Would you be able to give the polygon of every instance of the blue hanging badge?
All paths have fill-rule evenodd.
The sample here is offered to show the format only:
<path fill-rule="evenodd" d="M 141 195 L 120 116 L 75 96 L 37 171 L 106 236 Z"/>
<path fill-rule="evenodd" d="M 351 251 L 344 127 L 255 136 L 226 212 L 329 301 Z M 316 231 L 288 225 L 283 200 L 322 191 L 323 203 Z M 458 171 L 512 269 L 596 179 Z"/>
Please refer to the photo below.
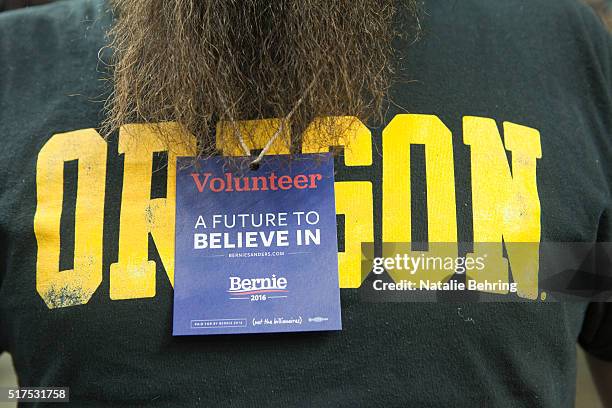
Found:
<path fill-rule="evenodd" d="M 337 257 L 337 236 L 334 191 L 334 168 L 331 154 L 283 156 L 264 156 L 257 171 L 249 170 L 249 158 L 224 158 L 196 159 L 183 157 L 178 159 L 176 189 L 176 237 L 173 335 L 200 335 L 341 330 L 341 320 Z"/>

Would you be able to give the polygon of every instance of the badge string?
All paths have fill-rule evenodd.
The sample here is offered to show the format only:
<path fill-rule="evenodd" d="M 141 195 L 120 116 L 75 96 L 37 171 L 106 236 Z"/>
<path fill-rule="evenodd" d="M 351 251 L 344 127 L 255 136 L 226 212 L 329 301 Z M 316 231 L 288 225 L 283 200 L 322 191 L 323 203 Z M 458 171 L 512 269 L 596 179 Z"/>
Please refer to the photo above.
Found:
<path fill-rule="evenodd" d="M 253 170 L 257 170 L 262 159 L 270 149 L 274 142 L 282 132 L 291 119 L 294 114 L 303 102 L 305 97 L 309 94 L 317 80 L 322 69 L 319 69 L 310 84 L 288 114 L 282 119 L 278 128 L 274 134 L 270 138 L 260 153 L 250 164 L 250 168 Z M 230 115 L 230 120 L 232 121 L 234 130 L 240 144 L 246 156 L 251 156 L 250 150 L 245 142 L 241 133 L 232 117 Z"/>

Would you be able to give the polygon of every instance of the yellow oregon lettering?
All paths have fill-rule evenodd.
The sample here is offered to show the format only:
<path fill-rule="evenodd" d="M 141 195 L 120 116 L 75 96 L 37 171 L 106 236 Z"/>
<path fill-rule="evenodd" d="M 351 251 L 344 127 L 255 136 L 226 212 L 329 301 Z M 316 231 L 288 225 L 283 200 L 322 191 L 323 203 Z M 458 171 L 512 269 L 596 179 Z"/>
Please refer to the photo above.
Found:
<path fill-rule="evenodd" d="M 339 274 L 339 283 L 341 288 L 357 288 L 362 284 L 361 263 L 361 242 L 374 242 L 373 209 L 373 200 L 372 185 L 370 181 L 340 181 L 335 183 L 336 213 L 345 215 L 345 251 L 338 254 Z M 303 134 L 302 153 L 319 153 L 329 150 L 329 146 L 321 146 L 320 138 L 317 137 L 317 130 L 323 128 L 332 132 L 337 131 L 339 135 L 336 143 L 343 146 L 347 146 L 345 150 L 345 165 L 350 166 L 372 166 L 372 157 L 371 132 L 361 121 L 353 117 L 337 117 L 333 118 L 318 119 L 325 122 L 313 123 Z"/>
<path fill-rule="evenodd" d="M 163 266 L 172 285 L 174 281 L 175 208 L 176 178 L 176 156 L 194 156 L 196 149 L 196 142 L 194 137 L 190 135 L 175 137 L 176 141 L 169 149 L 166 140 L 162 135 L 180 135 L 181 131 L 177 124 L 170 123 L 153 126 L 140 124 L 123 126 L 119 133 L 119 153 L 124 153 L 124 171 L 120 221 L 118 262 L 111 265 L 110 272 L 110 298 L 115 299 L 129 299 L 151 297 L 155 296 L 155 262 L 148 259 L 148 234 L 150 233 L 154 241 Z M 166 198 L 151 199 L 153 153 L 166 151 L 168 155 L 168 167 L 159 171 L 167 171 L 167 193 Z"/>
<path fill-rule="evenodd" d="M 102 281 L 103 228 L 106 158 L 107 144 L 93 128 L 54 135 L 44 146 L 39 153 L 37 163 L 36 183 L 37 191 L 37 206 L 34 221 L 34 229 L 38 248 L 36 270 L 36 290 L 49 308 L 66 307 L 87 303 Z M 59 271 L 60 245 L 60 221 L 62 213 L 64 173 L 64 162 L 78 160 L 78 175 L 75 220 L 74 265 L 72 270 Z"/>
<path fill-rule="evenodd" d="M 504 130 L 505 148 L 512 152 L 512 174 L 509 167 L 501 137 L 495 121 L 491 119 L 474 117 L 465 117 L 463 122 L 464 128 L 464 141 L 471 149 L 472 196 L 473 206 L 473 222 L 475 247 L 473 256 L 487 255 L 484 270 L 470 276 L 474 281 L 508 281 L 508 261 L 502 255 L 502 236 L 505 244 L 519 296 L 534 300 L 538 295 L 539 245 L 541 235 L 540 215 L 541 211 L 536 178 L 536 160 L 542 156 L 540 141 L 540 135 L 537 130 L 507 122 L 503 124 Z M 494 245 L 486 243 L 498 243 Z"/>
<path fill-rule="evenodd" d="M 37 205 L 34 226 L 38 247 L 36 289 L 49 308 L 63 307 L 87 303 L 102 281 L 103 227 L 107 145 L 94 129 L 86 129 L 52 136 L 39 153 L 37 164 Z M 536 164 L 541 155 L 540 136 L 537 130 L 511 123 L 504 123 L 504 144 L 494 119 L 466 117 L 464 121 L 464 141 L 471 149 L 472 196 L 475 249 L 472 258 L 486 253 L 485 270 L 467 276 L 477 281 L 507 281 L 509 265 L 520 296 L 534 300 L 538 294 L 538 282 L 540 227 L 540 202 L 537 189 Z M 119 131 L 119 153 L 125 155 L 120 220 L 118 261 L 110 266 L 110 297 L 114 300 L 155 297 L 156 263 L 148 259 L 148 234 L 152 236 L 171 285 L 174 275 L 175 182 L 176 156 L 196 154 L 196 139 L 192 136 L 183 136 L 179 125 L 168 123 L 157 125 L 127 125 Z M 457 257 L 457 231 L 452 134 L 439 118 L 429 115 L 397 115 L 383 131 L 382 234 L 385 250 L 394 250 L 390 243 L 410 243 L 412 234 L 410 148 L 412 144 L 424 145 L 427 184 L 427 224 L 430 247 L 427 255 Z M 371 181 L 336 181 L 336 213 L 345 215 L 345 252 L 338 254 L 340 287 L 355 288 L 361 286 L 361 242 L 374 242 L 373 191 Z M 354 117 L 336 117 L 317 120 L 303 134 L 302 153 L 315 153 L 329 150 L 331 143 L 345 146 L 344 160 L 347 166 L 372 166 L 372 137 L 369 129 Z M 60 272 L 60 223 L 63 202 L 64 162 L 78 159 L 78 183 L 75 217 L 74 268 Z M 244 154 L 237 141 L 231 142 L 230 132 L 240 131 L 250 149 L 261 149 L 278 129 L 280 120 L 270 119 L 218 125 L 216 147 L 226 155 L 235 156 Z M 154 152 L 168 152 L 167 193 L 165 198 L 151 199 Z M 447 278 L 447 271 L 426 270 L 427 276 L 391 273 L 393 278 L 417 281 L 423 278 L 440 281 Z M 284 128 L 268 154 L 286 154 L 290 152 L 290 130 Z M 322 144 L 321 128 L 338 136 Z M 413 256 L 424 254 L 404 246 L 400 250 Z M 512 151 L 512 166 L 508 165 L 505 149 Z M 172 148 L 168 149 L 167 135 L 175 135 Z M 506 246 L 508 261 L 502 256 L 502 240 Z M 439 248 L 434 243 L 448 243 Z"/>
<path fill-rule="evenodd" d="M 415 258 L 424 252 L 409 250 L 412 236 L 410 148 L 412 144 L 421 144 L 425 146 L 426 183 L 427 187 L 428 238 L 430 243 L 441 243 L 437 246 L 430 245 L 429 255 L 457 257 L 457 232 L 452 137 L 450 130 L 436 116 L 426 115 L 400 114 L 396 116 L 383 131 L 383 240 L 385 252 L 384 256 L 393 256 L 393 253 L 407 254 Z M 403 279 L 416 282 L 422 279 L 428 279 L 432 281 L 440 281 L 448 278 L 448 271 L 431 269 L 413 274 L 406 271 L 389 271 L 391 276 L 397 281 Z"/>

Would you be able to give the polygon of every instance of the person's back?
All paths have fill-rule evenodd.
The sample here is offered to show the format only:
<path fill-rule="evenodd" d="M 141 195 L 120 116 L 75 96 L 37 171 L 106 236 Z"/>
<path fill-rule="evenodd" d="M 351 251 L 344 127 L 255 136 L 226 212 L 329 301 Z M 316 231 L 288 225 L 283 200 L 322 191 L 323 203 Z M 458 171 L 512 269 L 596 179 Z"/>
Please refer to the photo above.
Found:
<path fill-rule="evenodd" d="M 154 131 L 116 132 L 106 141 L 99 130 L 105 116 L 103 102 L 110 92 L 104 58 L 110 15 L 104 2 L 68 1 L 0 15 L 0 349 L 12 354 L 21 386 L 70 386 L 70 400 L 77 405 L 240 406 L 420 406 L 571 407 L 574 401 L 575 345 L 580 335 L 585 348 L 599 358 L 612 359 L 612 334 L 604 315 L 587 312 L 587 303 L 548 303 L 543 290 L 533 283 L 500 297 L 501 303 L 439 303 L 367 302 L 361 295 L 361 242 L 498 242 L 516 235 L 528 242 L 581 242 L 610 241 L 612 122 L 612 50 L 610 37 L 587 8 L 569 0 L 427 1 L 420 15 L 421 39 L 410 46 L 398 43 L 403 78 L 390 89 L 391 104 L 380 127 L 357 126 L 356 139 L 337 160 L 336 189 L 343 330 L 338 332 L 172 337 L 172 310 L 174 259 L 174 193 L 172 152 L 165 156 Z M 128 263 L 154 264 L 154 274 L 126 276 Z M 504 302 L 512 296 L 527 302 Z"/>

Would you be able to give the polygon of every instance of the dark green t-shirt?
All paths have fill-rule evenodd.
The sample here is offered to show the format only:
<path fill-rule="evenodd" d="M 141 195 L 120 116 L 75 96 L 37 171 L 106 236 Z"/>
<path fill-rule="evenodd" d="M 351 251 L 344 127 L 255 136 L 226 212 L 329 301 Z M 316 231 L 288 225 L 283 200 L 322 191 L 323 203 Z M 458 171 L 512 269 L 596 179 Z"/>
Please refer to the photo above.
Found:
<path fill-rule="evenodd" d="M 11 352 L 21 386 L 69 386 L 74 406 L 343 406 L 572 407 L 574 402 L 576 341 L 598 357 L 612 360 L 612 317 L 604 304 L 548 303 L 537 287 L 529 286 L 530 302 L 471 304 L 365 302 L 359 295 L 359 243 L 396 239 L 468 241 L 486 238 L 574 242 L 611 241 L 612 123 L 612 47 L 609 35 L 589 9 L 572 0 L 430 0 L 425 3 L 421 21 L 423 38 L 413 46 L 398 45 L 406 81 L 396 83 L 390 94 L 392 102 L 384 124 L 360 131 L 356 146 L 337 160 L 337 195 L 343 328 L 342 332 L 262 335 L 172 337 L 173 219 L 173 174 L 163 170 L 163 149 L 155 147 L 150 134 L 141 138 L 152 147 L 139 150 L 116 134 L 106 142 L 97 131 L 103 118 L 103 101 L 108 92 L 103 48 L 110 15 L 101 1 L 60 1 L 51 5 L 0 14 L 0 350 Z"/>

